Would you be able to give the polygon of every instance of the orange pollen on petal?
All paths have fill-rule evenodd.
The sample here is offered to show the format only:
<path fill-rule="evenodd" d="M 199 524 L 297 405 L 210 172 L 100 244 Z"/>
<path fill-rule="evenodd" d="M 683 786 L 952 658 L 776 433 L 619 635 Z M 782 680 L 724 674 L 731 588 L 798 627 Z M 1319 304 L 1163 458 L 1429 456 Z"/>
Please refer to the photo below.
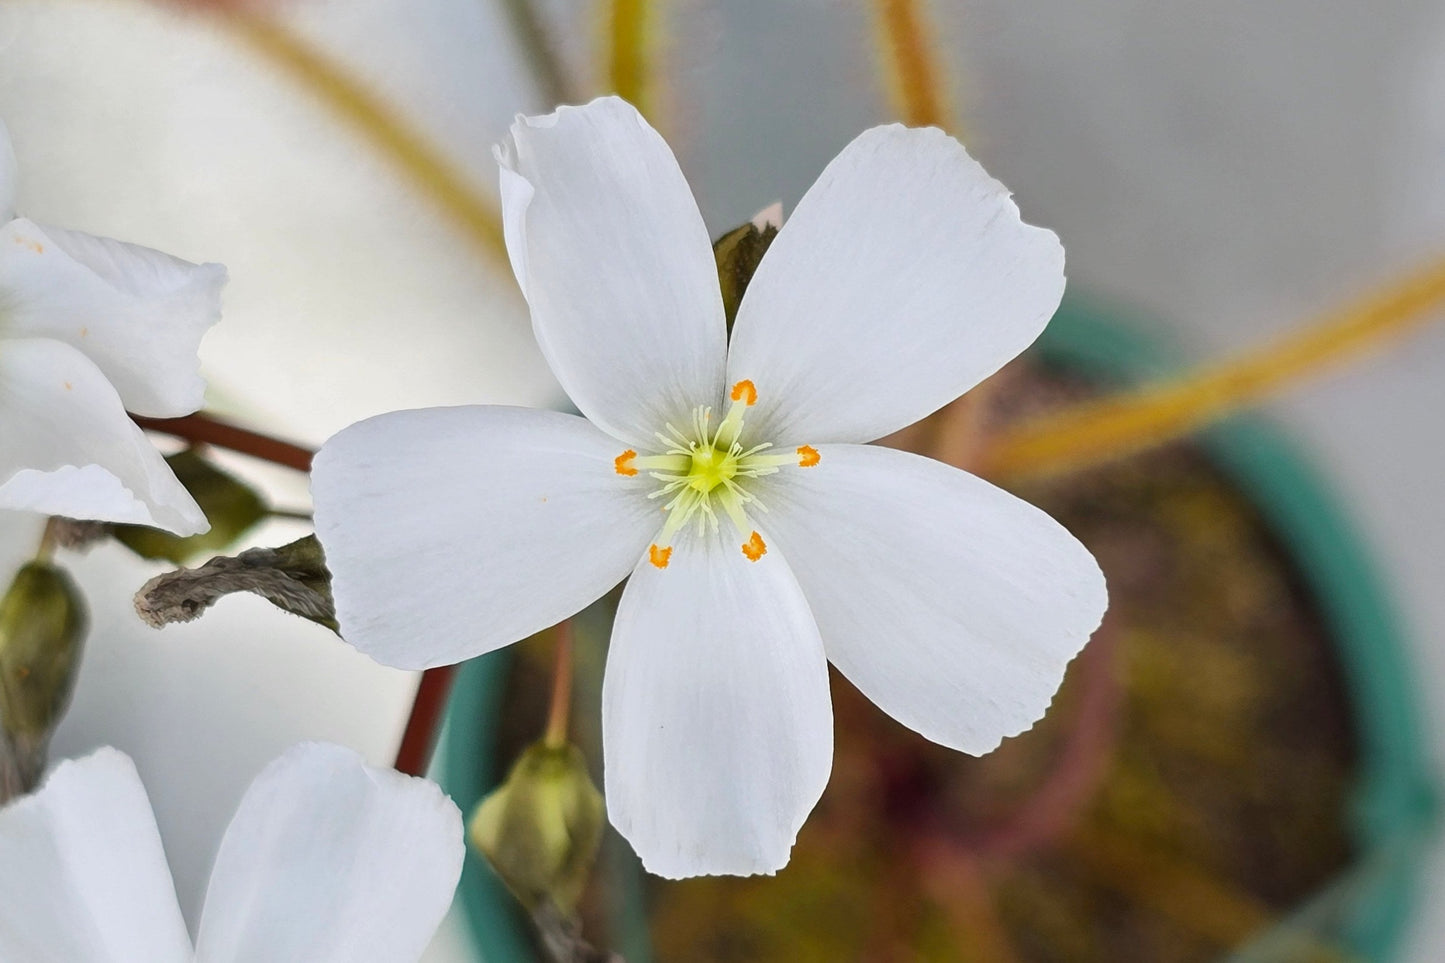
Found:
<path fill-rule="evenodd" d="M 759 560 L 767 551 L 766 544 L 757 531 L 753 531 L 748 541 L 741 546 L 741 550 L 744 556 L 749 560 L 755 562 Z"/>
<path fill-rule="evenodd" d="M 638 474 L 637 468 L 632 467 L 632 462 L 637 456 L 637 451 L 628 449 L 614 459 L 614 464 L 615 470 L 618 475 L 627 476 L 634 476 Z"/>
<path fill-rule="evenodd" d="M 797 447 L 796 452 L 799 456 L 799 466 L 804 468 L 816 466 L 820 461 L 820 453 L 813 447 L 809 445 L 805 445 Z"/>
<path fill-rule="evenodd" d="M 649 562 L 659 569 L 663 569 L 667 567 L 673 550 L 670 546 L 661 548 L 655 544 L 649 546 Z"/>
<path fill-rule="evenodd" d="M 745 379 L 738 382 L 732 387 L 730 396 L 733 401 L 742 401 L 748 406 L 754 405 L 757 400 L 757 391 L 754 383 L 750 380 Z"/>

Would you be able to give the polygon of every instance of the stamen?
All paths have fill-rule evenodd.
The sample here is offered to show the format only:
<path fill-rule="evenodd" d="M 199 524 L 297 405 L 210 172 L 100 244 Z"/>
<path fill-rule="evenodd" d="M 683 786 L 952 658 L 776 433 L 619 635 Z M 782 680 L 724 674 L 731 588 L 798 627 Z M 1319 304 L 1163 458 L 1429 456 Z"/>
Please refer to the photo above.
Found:
<path fill-rule="evenodd" d="M 659 569 L 664 569 L 668 566 L 673 549 L 669 546 L 660 548 L 656 543 L 649 546 L 649 559 L 650 563 Z"/>
<path fill-rule="evenodd" d="M 741 546 L 742 553 L 749 561 L 756 562 L 767 552 L 766 544 L 757 531 L 753 530 L 747 542 Z"/>
<path fill-rule="evenodd" d="M 615 472 L 619 475 L 631 477 L 638 475 L 638 469 L 633 466 L 633 461 L 637 456 L 637 452 L 632 449 L 628 449 L 614 459 Z"/>
<path fill-rule="evenodd" d="M 745 379 L 736 383 L 732 388 L 730 396 L 732 401 L 737 402 L 741 401 L 747 406 L 753 406 L 757 400 L 757 389 L 751 380 Z"/>
<path fill-rule="evenodd" d="M 752 499 L 737 486 L 730 482 L 718 494 L 718 500 L 731 521 L 740 534 L 751 529 L 751 524 L 747 521 L 743 508 L 744 503 Z"/>
<path fill-rule="evenodd" d="M 636 457 L 631 462 L 632 467 L 648 471 L 653 473 L 660 472 L 670 476 L 686 472 L 689 466 L 690 459 L 687 453 L 670 452 L 666 454 Z"/>
<path fill-rule="evenodd" d="M 813 447 L 809 445 L 801 445 L 796 450 L 799 457 L 798 463 L 799 467 L 806 468 L 816 466 L 820 461 L 820 453 Z"/>

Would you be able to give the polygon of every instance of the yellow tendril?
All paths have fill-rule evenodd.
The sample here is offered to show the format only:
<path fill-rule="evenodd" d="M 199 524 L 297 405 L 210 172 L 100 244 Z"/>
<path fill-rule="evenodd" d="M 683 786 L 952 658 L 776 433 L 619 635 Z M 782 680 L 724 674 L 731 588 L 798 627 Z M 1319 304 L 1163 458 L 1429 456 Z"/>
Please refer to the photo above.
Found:
<path fill-rule="evenodd" d="M 655 13 L 651 0 L 611 0 L 606 29 L 608 81 L 612 91 L 635 106 L 642 114 L 650 119 L 655 106 L 653 102 L 652 66 L 650 60 L 652 49 Z"/>
<path fill-rule="evenodd" d="M 312 93 L 333 115 L 360 135 L 393 164 L 461 230 L 463 234 L 500 267 L 507 268 L 508 262 L 499 215 L 491 201 L 471 187 L 466 176 L 417 130 L 349 70 L 272 17 L 242 4 L 217 13 L 215 18 L 233 37 Z"/>
<path fill-rule="evenodd" d="M 1181 437 L 1207 425 L 1268 394 L 1402 336 L 1431 318 L 1431 310 L 1445 307 L 1445 261 L 1437 262 L 1266 347 L 1180 380 L 1081 405 L 1022 425 L 993 439 L 973 467 L 989 477 L 1036 476 L 1063 473 L 1114 459 Z"/>
<path fill-rule="evenodd" d="M 935 126 L 946 129 L 950 128 L 941 68 L 935 58 L 936 42 L 926 18 L 916 0 L 874 0 L 879 60 L 886 76 L 897 115 L 908 126 Z"/>

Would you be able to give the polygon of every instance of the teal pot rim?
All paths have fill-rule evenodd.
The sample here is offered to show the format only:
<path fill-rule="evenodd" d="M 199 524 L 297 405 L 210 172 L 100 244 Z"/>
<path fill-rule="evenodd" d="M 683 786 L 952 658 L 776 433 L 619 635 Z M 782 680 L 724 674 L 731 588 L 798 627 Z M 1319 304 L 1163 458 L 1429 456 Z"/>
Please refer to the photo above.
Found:
<path fill-rule="evenodd" d="M 1258 415 L 1241 413 L 1201 433 L 1199 440 L 1216 466 L 1249 497 L 1291 556 L 1336 640 L 1359 743 L 1360 773 L 1349 816 L 1360 858 L 1355 867 L 1271 931 L 1230 957 L 1232 963 L 1284 959 L 1280 948 L 1327 925 L 1364 959 L 1384 962 L 1395 955 L 1417 899 L 1424 840 L 1433 835 L 1437 807 L 1434 775 L 1428 761 L 1420 703 L 1406 640 L 1366 546 L 1337 497 L 1291 440 Z M 1076 371 L 1102 384 L 1126 386 L 1155 381 L 1181 369 L 1183 354 L 1152 334 L 1158 328 L 1105 302 L 1070 295 L 1036 346 L 1045 360 Z M 502 776 L 491 744 L 449 737 L 499 713 L 511 655 L 506 649 L 471 660 L 460 667 L 448 706 L 446 731 L 438 748 L 436 777 L 466 813 Z M 531 951 L 516 905 L 482 859 L 468 851 L 458 895 L 472 933 L 489 960 L 529 960 Z M 646 963 L 640 930 L 623 950 L 631 963 Z"/>

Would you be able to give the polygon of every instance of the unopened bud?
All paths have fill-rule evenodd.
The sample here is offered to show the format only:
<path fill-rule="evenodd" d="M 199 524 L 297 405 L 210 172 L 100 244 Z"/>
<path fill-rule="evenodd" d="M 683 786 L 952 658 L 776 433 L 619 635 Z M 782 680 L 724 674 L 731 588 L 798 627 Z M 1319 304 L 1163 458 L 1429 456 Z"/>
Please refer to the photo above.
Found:
<path fill-rule="evenodd" d="M 751 222 L 729 231 L 717 240 L 713 246 L 728 330 L 730 331 L 747 287 L 767 250 L 778 232 L 781 220 L 781 209 L 770 208 L 762 212 Z"/>
<path fill-rule="evenodd" d="M 469 820 L 469 841 L 486 856 L 500 877 L 524 906 L 534 913 L 549 902 L 564 915 L 571 915 L 580 899 L 599 845 L 604 823 L 604 806 L 601 794 L 591 782 L 582 753 L 573 745 L 552 746 L 540 741 L 525 749 L 502 785 L 479 803 Z"/>
<path fill-rule="evenodd" d="M 0 602 L 0 725 L 6 740 L 0 765 L 0 799 L 33 788 L 43 770 L 48 739 L 67 707 L 77 673 L 87 622 L 84 601 L 70 576 L 50 563 L 34 562 L 22 567 Z"/>

